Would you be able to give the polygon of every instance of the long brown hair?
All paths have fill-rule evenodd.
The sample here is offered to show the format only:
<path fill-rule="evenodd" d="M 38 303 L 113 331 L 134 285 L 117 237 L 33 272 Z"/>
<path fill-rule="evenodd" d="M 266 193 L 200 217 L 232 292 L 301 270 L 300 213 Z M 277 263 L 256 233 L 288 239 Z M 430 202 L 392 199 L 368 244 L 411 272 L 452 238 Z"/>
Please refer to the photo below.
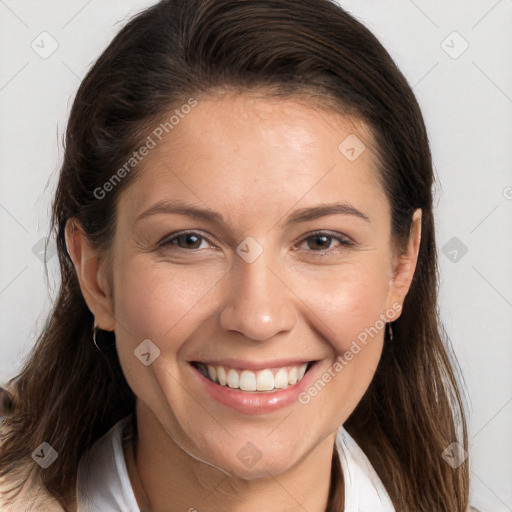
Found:
<path fill-rule="evenodd" d="M 376 141 L 380 162 L 379 177 L 392 208 L 392 235 L 398 247 L 407 239 L 413 210 L 422 208 L 422 232 L 417 267 L 400 318 L 393 323 L 394 340 L 386 340 L 380 364 L 365 395 L 345 425 L 372 462 L 398 511 L 419 512 L 463 512 L 468 506 L 468 461 L 454 469 L 443 460 L 442 453 L 454 441 L 467 449 L 467 434 L 463 403 L 448 342 L 440 326 L 437 313 L 437 266 L 432 201 L 433 172 L 429 144 L 423 117 L 410 86 L 376 36 L 336 4 L 326 0 L 165 0 L 138 14 L 119 32 L 82 81 L 71 109 L 65 140 L 65 153 L 53 206 L 52 228 L 56 235 L 62 280 L 58 297 L 37 343 L 15 384 L 15 414 L 5 419 L 7 430 L 1 450 L 0 475 L 22 473 L 34 465 L 30 453 L 45 440 L 59 453 L 57 461 L 39 474 L 44 487 L 64 505 L 74 486 L 79 458 L 90 445 L 135 408 L 135 398 L 124 377 L 116 353 L 103 357 L 90 342 L 93 317 L 85 304 L 65 242 L 64 228 L 69 218 L 76 218 L 98 250 L 107 250 L 115 229 L 117 198 L 138 173 L 135 168 L 99 199 L 98 191 L 144 142 L 164 116 L 192 98 L 199 99 L 220 90 L 261 88 L 276 97 L 307 93 L 367 123 Z M 328 511 L 343 511 L 342 477 L 336 456 L 333 463 Z"/>

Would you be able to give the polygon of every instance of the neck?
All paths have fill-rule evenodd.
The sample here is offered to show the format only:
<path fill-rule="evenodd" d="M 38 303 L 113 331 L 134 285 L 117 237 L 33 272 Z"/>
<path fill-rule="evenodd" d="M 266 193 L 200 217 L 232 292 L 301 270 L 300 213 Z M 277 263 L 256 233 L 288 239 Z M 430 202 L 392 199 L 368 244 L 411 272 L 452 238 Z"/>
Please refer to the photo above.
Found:
<path fill-rule="evenodd" d="M 124 447 L 130 481 L 141 512 L 169 510 L 169 503 L 173 504 L 172 511 L 200 512 L 204 510 L 211 512 L 259 512 L 279 503 L 279 510 L 283 512 L 326 512 L 330 495 L 338 501 L 341 492 L 331 493 L 331 463 L 333 459 L 334 434 L 327 438 L 294 467 L 280 474 L 248 480 L 227 475 L 219 470 L 195 459 L 182 450 L 168 435 L 147 406 L 141 415 L 138 400 L 137 415 L 137 435 L 133 437 L 133 443 L 126 443 Z M 338 465 L 332 476 L 341 477 Z"/>

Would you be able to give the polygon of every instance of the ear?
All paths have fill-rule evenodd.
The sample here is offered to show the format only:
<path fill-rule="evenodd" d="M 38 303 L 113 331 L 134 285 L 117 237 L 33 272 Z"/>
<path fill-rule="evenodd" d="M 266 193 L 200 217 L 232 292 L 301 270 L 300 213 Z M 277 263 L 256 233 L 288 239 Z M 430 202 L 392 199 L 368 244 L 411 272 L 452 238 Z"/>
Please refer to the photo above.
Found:
<path fill-rule="evenodd" d="M 405 251 L 393 258 L 392 273 L 390 277 L 388 294 L 386 306 L 389 310 L 394 304 L 398 303 L 402 306 L 411 284 L 416 266 L 421 238 L 421 229 L 422 213 L 421 209 L 416 209 L 413 214 L 411 224 L 407 246 Z M 397 315 L 394 319 L 398 318 L 401 313 L 401 308 Z"/>
<path fill-rule="evenodd" d="M 107 262 L 105 257 L 102 258 L 92 246 L 79 223 L 76 219 L 69 219 L 66 224 L 65 233 L 67 249 L 75 268 L 82 293 L 87 304 L 95 319 L 97 325 L 101 330 L 113 331 L 115 326 L 111 289 L 107 277 Z"/>

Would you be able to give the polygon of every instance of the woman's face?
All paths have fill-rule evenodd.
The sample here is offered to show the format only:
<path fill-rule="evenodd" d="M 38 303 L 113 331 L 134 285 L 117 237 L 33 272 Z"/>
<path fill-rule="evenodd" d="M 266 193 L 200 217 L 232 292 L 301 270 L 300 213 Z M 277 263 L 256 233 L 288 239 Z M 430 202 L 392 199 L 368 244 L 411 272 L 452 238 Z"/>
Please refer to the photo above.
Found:
<path fill-rule="evenodd" d="M 415 264 L 394 267 L 390 226 L 390 206 L 377 180 L 376 155 L 371 149 L 368 130 L 361 124 L 293 99 L 269 99 L 247 93 L 201 100 L 139 164 L 137 179 L 120 196 L 115 237 L 111 253 L 113 297 L 104 309 L 112 311 L 100 327 L 115 327 L 120 361 L 128 383 L 144 406 L 141 411 L 153 416 L 172 439 L 193 456 L 244 478 L 280 473 L 307 456 L 324 441 L 331 443 L 338 427 L 345 422 L 370 384 L 382 351 L 385 320 L 397 319 Z M 203 375 L 197 362 L 219 380 L 225 372 L 228 383 L 215 383 Z M 292 384 L 310 362 L 315 362 L 299 382 Z"/>

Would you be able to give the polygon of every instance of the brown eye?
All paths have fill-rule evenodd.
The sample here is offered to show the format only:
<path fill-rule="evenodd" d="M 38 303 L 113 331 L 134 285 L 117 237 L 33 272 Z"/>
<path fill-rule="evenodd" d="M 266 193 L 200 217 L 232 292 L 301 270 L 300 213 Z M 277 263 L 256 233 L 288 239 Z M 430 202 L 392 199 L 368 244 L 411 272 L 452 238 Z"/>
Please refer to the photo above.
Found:
<path fill-rule="evenodd" d="M 196 249 L 200 247 L 202 238 L 192 233 L 188 233 L 186 234 L 180 235 L 177 237 L 175 239 L 180 247 L 187 249 Z"/>
<path fill-rule="evenodd" d="M 315 232 L 304 238 L 301 244 L 302 248 L 313 253 L 319 253 L 319 255 L 326 253 L 339 252 L 340 249 L 348 248 L 354 244 L 351 240 L 344 237 L 340 234 L 336 234 L 327 232 Z"/>
<path fill-rule="evenodd" d="M 324 250 L 329 249 L 331 243 L 333 238 L 332 236 L 323 234 L 315 234 L 307 239 L 308 248 L 312 250 Z"/>
<path fill-rule="evenodd" d="M 207 244 L 209 243 L 204 237 L 194 232 L 182 232 L 175 235 L 164 240 L 160 245 L 164 247 L 169 247 L 176 246 L 182 249 L 194 250 L 203 248 L 207 248 L 202 246 L 203 242 Z"/>

